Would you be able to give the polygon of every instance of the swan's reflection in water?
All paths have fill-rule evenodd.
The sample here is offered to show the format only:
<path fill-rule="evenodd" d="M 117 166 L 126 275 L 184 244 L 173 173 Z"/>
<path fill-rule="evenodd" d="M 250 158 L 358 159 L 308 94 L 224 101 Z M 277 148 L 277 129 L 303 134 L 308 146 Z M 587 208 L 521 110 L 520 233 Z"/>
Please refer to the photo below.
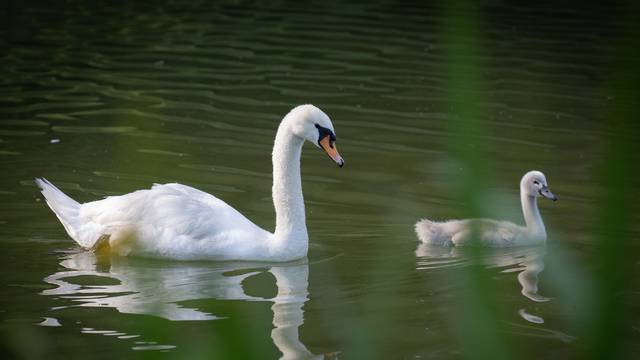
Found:
<path fill-rule="evenodd" d="M 273 322 L 274 328 L 271 333 L 272 340 L 277 348 L 281 351 L 283 355 L 281 359 L 323 359 L 322 355 L 317 356 L 311 353 L 299 339 L 299 328 L 304 322 L 302 306 L 308 299 L 308 264 L 288 267 L 273 267 L 269 270 L 276 278 L 276 283 L 278 291 L 276 296 L 273 300 Z"/>
<path fill-rule="evenodd" d="M 125 314 L 143 314 L 156 316 L 171 320 L 209 320 L 220 319 L 216 315 L 182 305 L 181 302 L 204 299 L 254 301 L 273 301 L 273 328 L 271 335 L 274 344 L 283 354 L 282 359 L 310 358 L 315 357 L 299 339 L 299 328 L 304 322 L 302 307 L 308 299 L 308 278 L 309 268 L 306 260 L 274 266 L 263 263 L 205 263 L 165 262 L 117 257 L 105 259 L 90 252 L 81 252 L 66 256 L 60 264 L 66 269 L 46 277 L 44 281 L 57 287 L 43 291 L 42 295 L 52 295 L 70 299 L 78 303 L 70 306 L 101 307 L 112 307 Z M 265 268 L 276 278 L 277 294 L 273 299 L 247 295 L 242 282 L 253 275 L 263 273 Z"/>
<path fill-rule="evenodd" d="M 539 274 L 545 269 L 544 259 L 546 252 L 546 246 L 496 248 L 484 249 L 483 253 L 479 260 L 485 266 L 492 268 L 503 268 L 502 273 L 518 272 L 517 279 L 521 287 L 521 294 L 534 302 L 545 302 L 551 299 L 538 294 Z M 462 247 L 443 247 L 420 243 L 416 251 L 418 269 L 431 269 L 470 265 L 472 260 L 471 249 Z M 524 319 L 533 323 L 543 323 L 544 319 L 538 316 L 527 313 L 524 309 L 520 309 L 518 313 Z"/>

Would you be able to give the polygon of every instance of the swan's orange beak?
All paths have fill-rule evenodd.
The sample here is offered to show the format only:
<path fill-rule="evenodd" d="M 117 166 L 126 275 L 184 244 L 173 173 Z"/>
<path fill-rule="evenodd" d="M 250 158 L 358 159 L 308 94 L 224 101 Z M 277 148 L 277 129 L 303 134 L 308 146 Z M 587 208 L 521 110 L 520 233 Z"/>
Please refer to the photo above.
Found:
<path fill-rule="evenodd" d="M 322 148 L 336 164 L 340 167 L 344 166 L 344 161 L 338 152 L 334 141 L 332 140 L 330 135 L 327 135 L 318 142 Z"/>

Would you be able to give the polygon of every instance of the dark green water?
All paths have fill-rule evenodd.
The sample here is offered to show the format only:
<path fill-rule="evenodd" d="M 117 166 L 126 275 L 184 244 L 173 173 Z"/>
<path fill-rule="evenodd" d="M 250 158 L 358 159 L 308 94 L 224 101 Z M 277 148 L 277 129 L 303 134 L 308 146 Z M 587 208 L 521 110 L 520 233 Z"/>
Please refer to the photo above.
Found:
<path fill-rule="evenodd" d="M 198 358 L 305 358 L 314 355 L 330 358 L 479 358 L 494 350 L 507 358 L 558 358 L 583 356 L 592 336 L 616 334 L 621 357 L 632 358 L 640 353 L 639 217 L 636 210 L 625 216 L 630 226 L 624 232 L 625 271 L 612 316 L 626 318 L 613 329 L 588 330 L 599 288 L 596 275 L 602 273 L 597 233 L 600 222 L 600 200 L 611 191 L 597 174 L 606 157 L 609 115 L 618 104 L 610 85 L 614 76 L 613 55 L 624 32 L 625 8 L 608 5 L 599 8 L 486 5 L 473 12 L 478 29 L 451 36 L 442 35 L 451 13 L 442 7 L 381 1 L 344 4 L 281 2 L 271 6 L 233 2 L 105 3 L 77 2 L 30 4 L 2 2 L 0 57 L 0 282 L 1 352 L 15 358 Z M 346 165 L 340 170 L 312 146 L 304 146 L 302 175 L 311 245 L 309 258 L 292 264 L 197 263 L 118 258 L 104 259 L 79 251 L 43 201 L 31 179 L 44 176 L 80 202 L 148 187 L 153 183 L 180 182 L 217 195 L 265 229 L 273 230 L 274 216 L 271 200 L 271 147 L 279 120 L 291 107 L 312 102 L 331 116 Z M 482 192 L 487 216 L 521 222 L 518 188 L 519 177 L 531 168 L 543 171 L 560 201 L 540 203 L 549 236 L 547 247 L 482 251 L 420 247 L 412 228 L 418 218 L 452 219 L 469 213 L 469 206 L 454 184 L 469 172 L 455 155 L 461 149 L 470 153 L 482 148 L 484 177 L 477 190 Z M 454 45 L 477 49 L 456 62 L 475 70 L 469 80 L 475 115 L 467 120 L 473 130 L 461 142 L 455 119 L 459 113 L 449 74 Z M 639 142 L 638 132 L 626 135 Z"/>

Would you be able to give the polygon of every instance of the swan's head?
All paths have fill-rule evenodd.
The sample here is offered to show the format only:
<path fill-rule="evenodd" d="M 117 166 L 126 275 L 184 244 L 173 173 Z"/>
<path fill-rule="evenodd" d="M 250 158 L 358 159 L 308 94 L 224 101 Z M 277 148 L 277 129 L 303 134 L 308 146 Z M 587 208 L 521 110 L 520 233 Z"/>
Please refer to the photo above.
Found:
<path fill-rule="evenodd" d="M 292 109 L 286 117 L 289 127 L 293 134 L 312 143 L 326 152 L 332 160 L 336 162 L 341 168 L 345 162 L 338 152 L 335 144 L 336 138 L 334 127 L 329 117 L 321 110 L 313 105 L 308 104 L 298 106 Z"/>
<path fill-rule="evenodd" d="M 521 191 L 525 192 L 529 196 L 536 197 L 544 197 L 551 200 L 556 201 L 557 197 L 549 190 L 546 178 L 542 172 L 538 171 L 530 171 L 524 175 L 521 181 Z"/>

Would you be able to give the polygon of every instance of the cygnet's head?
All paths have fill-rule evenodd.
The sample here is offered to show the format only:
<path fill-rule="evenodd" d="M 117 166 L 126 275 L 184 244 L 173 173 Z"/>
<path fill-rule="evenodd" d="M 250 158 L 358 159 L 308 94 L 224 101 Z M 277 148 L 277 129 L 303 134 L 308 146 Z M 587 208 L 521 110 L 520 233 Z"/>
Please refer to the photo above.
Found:
<path fill-rule="evenodd" d="M 528 171 L 523 177 L 520 184 L 521 191 L 525 193 L 529 196 L 536 197 L 544 197 L 551 200 L 556 201 L 557 197 L 549 190 L 546 178 L 542 172 L 538 171 Z"/>
<path fill-rule="evenodd" d="M 335 143 L 336 137 L 333 125 L 329 117 L 321 110 L 313 105 L 308 104 L 298 106 L 293 109 L 286 115 L 287 125 L 292 133 L 297 136 L 312 143 L 326 152 L 332 160 L 334 160 L 341 168 L 345 162 L 338 152 Z"/>

